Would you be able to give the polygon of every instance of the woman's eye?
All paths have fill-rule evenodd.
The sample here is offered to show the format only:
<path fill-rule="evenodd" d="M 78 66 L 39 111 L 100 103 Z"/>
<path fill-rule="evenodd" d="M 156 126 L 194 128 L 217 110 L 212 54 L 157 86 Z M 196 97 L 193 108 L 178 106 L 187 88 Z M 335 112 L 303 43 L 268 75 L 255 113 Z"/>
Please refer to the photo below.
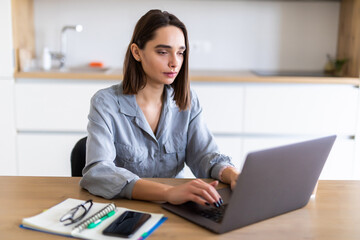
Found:
<path fill-rule="evenodd" d="M 184 55 L 184 52 L 180 52 L 177 54 L 181 55 Z"/>
<path fill-rule="evenodd" d="M 158 51 L 158 54 L 163 55 L 164 55 L 168 52 L 164 51 Z"/>

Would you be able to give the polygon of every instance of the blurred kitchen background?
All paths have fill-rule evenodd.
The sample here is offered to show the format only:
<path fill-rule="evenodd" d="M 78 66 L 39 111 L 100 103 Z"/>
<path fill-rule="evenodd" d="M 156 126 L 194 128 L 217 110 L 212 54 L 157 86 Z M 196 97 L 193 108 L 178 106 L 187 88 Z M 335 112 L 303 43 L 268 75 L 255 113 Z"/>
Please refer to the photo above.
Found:
<path fill-rule="evenodd" d="M 68 25 L 80 24 L 84 27 L 82 33 L 68 32 L 68 65 L 82 65 L 92 61 L 100 61 L 109 67 L 121 67 L 123 63 L 123 58 L 137 20 L 150 9 L 155 8 L 168 11 L 179 17 L 186 24 L 189 34 L 191 59 L 190 63 L 191 69 L 238 70 L 258 69 L 263 70 L 295 70 L 322 71 L 327 60 L 326 55 L 336 56 L 340 1 L 230 1 L 174 0 L 166 1 L 82 0 L 34 0 L 34 20 L 36 57 L 41 60 L 43 48 L 47 47 L 52 51 L 60 50 L 60 33 L 63 26 Z"/>

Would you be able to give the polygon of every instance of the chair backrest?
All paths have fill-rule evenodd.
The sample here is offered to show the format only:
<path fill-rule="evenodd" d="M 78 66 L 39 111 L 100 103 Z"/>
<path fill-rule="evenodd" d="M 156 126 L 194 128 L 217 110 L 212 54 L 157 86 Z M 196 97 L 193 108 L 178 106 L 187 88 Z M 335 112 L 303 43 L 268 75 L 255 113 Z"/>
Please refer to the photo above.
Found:
<path fill-rule="evenodd" d="M 85 138 L 80 139 L 75 145 L 71 153 L 71 175 L 74 177 L 82 177 L 82 171 L 85 165 L 86 161 L 86 145 L 87 137 L 83 137 Z"/>

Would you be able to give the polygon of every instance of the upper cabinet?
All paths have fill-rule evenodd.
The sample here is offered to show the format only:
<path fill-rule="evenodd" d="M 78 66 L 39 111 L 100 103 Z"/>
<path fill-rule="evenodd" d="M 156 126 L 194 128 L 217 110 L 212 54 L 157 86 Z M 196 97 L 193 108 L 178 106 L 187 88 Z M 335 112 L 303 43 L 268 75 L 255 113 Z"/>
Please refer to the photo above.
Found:
<path fill-rule="evenodd" d="M 12 41 L 11 14 L 11 0 L 1 0 L 0 3 L 0 28 L 1 32 L 0 43 L 0 79 L 4 77 L 9 78 L 7 77 L 12 77 L 13 73 Z"/>

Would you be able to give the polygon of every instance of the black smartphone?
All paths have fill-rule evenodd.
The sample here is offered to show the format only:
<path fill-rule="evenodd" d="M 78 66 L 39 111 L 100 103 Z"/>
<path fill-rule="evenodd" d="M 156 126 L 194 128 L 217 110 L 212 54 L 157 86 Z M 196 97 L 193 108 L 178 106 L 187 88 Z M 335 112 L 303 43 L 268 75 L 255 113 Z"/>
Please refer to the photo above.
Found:
<path fill-rule="evenodd" d="M 115 220 L 109 226 L 103 230 L 103 234 L 106 235 L 121 237 L 130 238 L 151 216 L 150 214 L 132 211 L 126 211 Z"/>

